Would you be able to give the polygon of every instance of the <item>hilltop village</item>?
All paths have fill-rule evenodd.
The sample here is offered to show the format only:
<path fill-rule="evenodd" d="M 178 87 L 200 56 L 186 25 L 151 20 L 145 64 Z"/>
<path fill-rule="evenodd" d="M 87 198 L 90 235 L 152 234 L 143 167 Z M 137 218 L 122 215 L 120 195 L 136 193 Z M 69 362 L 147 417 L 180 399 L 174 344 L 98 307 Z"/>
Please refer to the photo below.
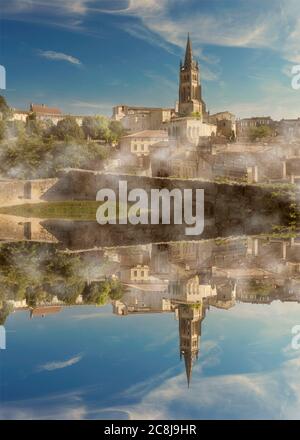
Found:
<path fill-rule="evenodd" d="M 203 98 L 200 76 L 200 66 L 193 56 L 192 43 L 188 36 L 184 59 L 179 66 L 179 99 L 175 108 L 159 108 L 116 105 L 111 117 L 64 114 L 60 109 L 32 103 L 27 111 L 11 108 L 4 98 L 0 99 L 0 177 L 0 206 L 23 204 L 30 202 L 66 202 L 62 209 L 66 217 L 29 215 L 17 211 L 9 215 L 3 211 L 0 216 L 0 272 L 3 288 L 0 294 L 0 325 L 4 324 L 11 313 L 23 311 L 33 320 L 64 312 L 66 307 L 110 304 L 115 315 L 124 319 L 136 314 L 173 313 L 178 321 L 178 352 L 185 365 L 187 384 L 191 384 L 193 365 L 201 353 L 200 340 L 204 320 L 211 309 L 229 310 L 241 303 L 252 303 L 267 306 L 274 301 L 299 302 L 300 265 L 299 238 L 295 231 L 296 215 L 293 209 L 288 228 L 281 229 L 283 214 L 289 215 L 290 202 L 285 192 L 282 196 L 285 203 L 276 201 L 276 191 L 264 199 L 263 189 L 258 186 L 215 185 L 214 182 L 250 184 L 263 183 L 295 184 L 300 178 L 300 119 L 275 121 L 263 116 L 239 119 L 228 110 L 211 114 Z M 125 174 L 134 187 L 137 180 L 146 187 L 155 180 L 157 185 L 200 185 L 194 181 L 187 182 L 179 179 L 207 180 L 200 184 L 207 187 L 205 204 L 206 228 L 212 234 L 200 241 L 183 241 L 178 229 L 160 227 L 157 237 L 154 229 L 126 228 L 126 235 L 123 230 L 93 229 L 95 212 L 83 221 L 69 217 L 68 202 L 87 202 L 78 207 L 80 216 L 90 202 L 95 203 L 95 188 L 112 187 Z M 271 236 L 260 235 L 270 230 Z"/>
<path fill-rule="evenodd" d="M 235 115 L 226 110 L 211 115 L 203 98 L 199 63 L 193 58 L 192 43 L 188 35 L 184 59 L 179 66 L 179 92 L 178 101 L 175 108 L 159 108 L 125 105 L 117 105 L 113 109 L 111 118 L 64 114 L 60 109 L 31 103 L 28 110 L 9 109 L 5 118 L 12 123 L 30 125 L 46 131 L 46 137 L 56 136 L 57 140 L 77 138 L 104 145 L 106 149 L 104 156 L 95 154 L 86 164 L 79 160 L 77 167 L 129 174 L 157 177 L 174 177 L 184 179 L 200 179 L 218 181 L 233 181 L 241 183 L 293 183 L 300 179 L 300 118 L 275 121 L 269 116 L 256 116 L 246 119 L 237 119 Z M 44 173 L 35 177 L 54 177 Z M 66 166 L 74 167 L 73 163 Z"/>

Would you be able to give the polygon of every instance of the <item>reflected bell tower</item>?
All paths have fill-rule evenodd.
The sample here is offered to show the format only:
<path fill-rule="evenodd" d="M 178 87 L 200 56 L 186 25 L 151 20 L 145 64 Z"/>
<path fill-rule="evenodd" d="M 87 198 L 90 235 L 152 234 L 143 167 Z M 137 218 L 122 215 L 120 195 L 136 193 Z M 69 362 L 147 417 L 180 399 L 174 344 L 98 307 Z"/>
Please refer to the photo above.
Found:
<path fill-rule="evenodd" d="M 193 363 L 198 359 L 201 330 L 201 323 L 204 317 L 202 302 L 196 304 L 180 304 L 178 307 L 179 329 L 180 349 L 180 359 L 184 358 L 187 379 L 188 387 L 190 386 Z"/>

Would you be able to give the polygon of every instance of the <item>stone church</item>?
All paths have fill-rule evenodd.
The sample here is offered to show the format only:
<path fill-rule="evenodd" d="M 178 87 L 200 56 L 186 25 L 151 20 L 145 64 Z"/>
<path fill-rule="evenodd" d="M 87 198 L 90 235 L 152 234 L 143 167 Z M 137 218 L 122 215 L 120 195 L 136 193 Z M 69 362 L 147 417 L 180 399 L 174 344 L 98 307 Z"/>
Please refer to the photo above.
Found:
<path fill-rule="evenodd" d="M 200 116 L 203 120 L 207 120 L 208 116 L 205 103 L 202 98 L 202 90 L 200 82 L 200 74 L 198 61 L 193 60 L 192 45 L 189 34 L 188 35 L 184 63 L 180 62 L 179 85 L 179 105 L 178 110 L 179 116 L 188 116 L 192 114 Z"/>

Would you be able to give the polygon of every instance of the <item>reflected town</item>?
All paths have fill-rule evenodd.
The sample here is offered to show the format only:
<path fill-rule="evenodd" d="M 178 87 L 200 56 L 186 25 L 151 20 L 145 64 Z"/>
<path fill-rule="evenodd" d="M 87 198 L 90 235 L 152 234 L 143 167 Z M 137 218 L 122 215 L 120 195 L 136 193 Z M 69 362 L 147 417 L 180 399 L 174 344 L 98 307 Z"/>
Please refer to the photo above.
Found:
<path fill-rule="evenodd" d="M 73 250 L 60 247 L 57 239 L 43 227 L 38 219 L 33 222 L 13 223 L 16 218 L 10 217 L 10 223 L 18 236 L 18 230 L 23 229 L 24 241 L 7 242 L 1 245 L 1 326 L 18 313 L 25 313 L 28 319 L 48 319 L 68 307 L 77 307 L 81 310 L 88 305 L 103 306 L 109 303 L 111 313 L 126 321 L 130 315 L 173 314 L 178 333 L 177 343 L 178 359 L 183 360 L 187 386 L 192 386 L 192 373 L 194 364 L 201 358 L 201 330 L 206 317 L 213 308 L 228 311 L 240 303 L 253 304 L 258 308 L 276 301 L 300 304 L 300 237 L 295 234 L 285 238 L 275 235 L 247 236 L 191 241 L 167 242 L 128 246 Z M 28 239 L 33 223 L 36 233 L 34 241 Z"/>

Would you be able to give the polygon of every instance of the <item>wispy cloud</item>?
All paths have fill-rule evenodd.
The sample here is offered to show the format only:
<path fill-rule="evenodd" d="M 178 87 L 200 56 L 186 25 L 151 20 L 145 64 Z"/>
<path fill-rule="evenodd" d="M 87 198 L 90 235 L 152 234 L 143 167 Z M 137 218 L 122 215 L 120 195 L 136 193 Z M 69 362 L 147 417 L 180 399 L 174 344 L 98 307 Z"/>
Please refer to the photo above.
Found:
<path fill-rule="evenodd" d="M 211 0 L 210 5 L 215 3 L 218 7 L 213 7 L 209 10 L 201 6 L 201 2 L 193 0 L 130 0 L 126 1 L 116 0 L 110 2 L 99 0 L 54 0 L 50 3 L 45 0 L 12 0 L 1 8 L 3 16 L 10 15 L 32 18 L 39 16 L 45 18 L 50 22 L 64 24 L 68 20 L 73 19 L 70 26 L 82 31 L 82 20 L 96 13 L 106 13 L 137 18 L 138 22 L 129 24 L 123 23 L 124 30 L 138 38 L 145 39 L 151 43 L 159 45 L 170 51 L 174 51 L 174 46 L 182 47 L 185 42 L 187 30 L 191 32 L 196 46 L 209 45 L 252 48 L 268 48 L 278 52 L 287 60 L 296 62 L 300 61 L 300 50 L 299 45 L 300 31 L 299 0 L 273 0 L 271 9 L 269 1 L 253 0 L 251 2 L 233 1 L 225 6 L 216 0 Z M 204 6 L 209 2 L 203 1 Z"/>
<path fill-rule="evenodd" d="M 55 14 L 64 13 L 80 15 L 84 15 L 88 10 L 88 4 L 91 3 L 91 0 L 53 0 L 50 2 L 47 0 L 11 0 L 2 6 L 2 13 L 12 14 L 21 12 L 22 13 L 32 13 L 43 12 L 45 13 L 51 11 L 55 13 Z"/>
<path fill-rule="evenodd" d="M 111 109 L 113 105 L 112 103 L 91 102 L 89 101 L 75 101 L 70 104 L 74 107 L 80 107 L 94 109 Z"/>
<path fill-rule="evenodd" d="M 177 82 L 175 77 L 173 81 L 168 78 L 164 76 L 150 71 L 145 71 L 147 72 L 144 72 L 145 77 L 149 78 L 152 81 L 162 87 L 165 88 L 165 87 L 175 91 L 176 90 L 177 92 Z"/>
<path fill-rule="evenodd" d="M 38 372 L 47 371 L 52 371 L 69 367 L 76 364 L 81 361 L 82 357 L 81 355 L 76 356 L 64 361 L 54 361 L 38 366 L 37 369 Z"/>
<path fill-rule="evenodd" d="M 198 368 L 194 368 L 194 376 L 191 389 L 187 393 L 185 374 L 181 374 L 165 380 L 159 384 L 151 384 L 150 390 L 145 387 L 145 392 L 136 395 L 136 389 L 129 390 L 136 399 L 136 403 L 131 405 L 112 408 L 109 410 L 121 411 L 128 415 L 128 419 L 139 420 L 146 419 L 150 420 L 159 419 L 259 419 L 298 419 L 300 404 L 300 391 L 298 375 L 300 359 L 294 359 L 283 363 L 280 368 L 266 372 L 213 376 L 206 377 L 200 374 Z M 278 399 L 279 394 L 282 398 Z"/>
<path fill-rule="evenodd" d="M 79 101 L 74 101 L 70 103 L 66 104 L 66 107 L 72 114 L 75 110 L 76 114 L 92 115 L 99 114 L 103 114 L 110 115 L 112 111 L 113 106 L 117 104 L 116 103 L 110 102 L 101 102 L 101 100 L 98 101 L 100 102 L 90 101 L 85 101 L 77 100 Z"/>
<path fill-rule="evenodd" d="M 250 2 L 233 1 L 224 8 L 215 0 L 211 0 L 211 4 L 218 4 L 219 8 L 212 8 L 208 11 L 193 0 L 129 0 L 127 7 L 119 10 L 101 10 L 110 13 L 137 17 L 146 30 L 142 33 L 136 33 L 136 36 L 144 39 L 148 36 L 150 44 L 157 41 L 159 36 L 164 44 L 176 45 L 182 47 L 185 42 L 187 31 L 191 32 L 195 46 L 208 45 L 250 48 L 268 48 L 278 52 L 287 60 L 296 62 L 300 60 L 300 50 L 299 45 L 300 29 L 299 5 L 298 0 L 273 0 L 271 9 L 269 2 L 254 0 Z M 181 13 L 174 14 L 176 7 L 180 9 Z"/>
<path fill-rule="evenodd" d="M 63 53 L 50 50 L 46 51 L 40 50 L 38 52 L 39 56 L 40 56 L 49 60 L 58 61 L 65 61 L 72 64 L 76 65 L 80 65 L 82 64 L 80 60 L 74 56 Z"/>

